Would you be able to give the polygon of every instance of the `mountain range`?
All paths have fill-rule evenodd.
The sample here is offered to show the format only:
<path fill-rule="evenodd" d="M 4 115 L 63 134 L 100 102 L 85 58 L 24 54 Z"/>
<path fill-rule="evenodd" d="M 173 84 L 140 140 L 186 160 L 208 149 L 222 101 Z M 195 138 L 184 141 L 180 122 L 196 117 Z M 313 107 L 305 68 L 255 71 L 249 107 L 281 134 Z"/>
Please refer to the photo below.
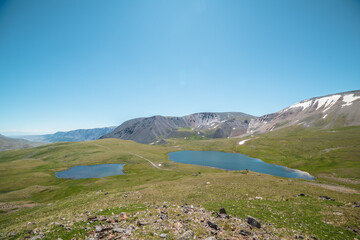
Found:
<path fill-rule="evenodd" d="M 117 127 L 110 127 L 99 128 L 87 129 L 80 129 L 69 131 L 60 131 L 53 134 L 39 135 L 33 135 L 21 136 L 21 138 L 31 141 L 36 141 L 52 143 L 55 142 L 75 142 L 91 140 L 96 140 L 100 138 L 102 136 L 112 131 Z"/>
<path fill-rule="evenodd" d="M 137 118 L 126 121 L 117 127 L 109 127 L 89 129 L 81 129 L 65 132 L 57 132 L 53 134 L 25 136 L 20 137 L 28 141 L 1 136 L 0 150 L 38 146 L 39 142 L 43 143 L 62 142 L 71 142 L 111 138 L 116 138 L 133 141 L 145 144 L 161 144 L 166 143 L 166 139 L 171 138 L 193 138 L 197 139 L 239 137 L 260 134 L 291 126 L 299 126 L 326 129 L 360 125 L 360 90 L 355 91 L 345 92 L 307 99 L 294 104 L 277 112 L 258 117 L 239 112 L 205 112 L 192 114 L 180 117 L 157 116 Z"/>
<path fill-rule="evenodd" d="M 301 101 L 277 112 L 258 117 L 253 116 L 243 113 L 236 112 L 214 113 L 197 113 L 181 117 L 174 117 L 154 116 L 146 118 L 137 118 L 125 122 L 111 132 L 100 138 L 118 138 L 128 140 L 132 140 L 139 143 L 164 143 L 166 138 L 181 137 L 185 138 L 195 136 L 206 138 L 241 137 L 243 136 L 263 133 L 290 126 L 299 125 L 306 127 L 311 127 L 325 129 L 340 127 L 360 125 L 360 90 L 317 97 Z"/>

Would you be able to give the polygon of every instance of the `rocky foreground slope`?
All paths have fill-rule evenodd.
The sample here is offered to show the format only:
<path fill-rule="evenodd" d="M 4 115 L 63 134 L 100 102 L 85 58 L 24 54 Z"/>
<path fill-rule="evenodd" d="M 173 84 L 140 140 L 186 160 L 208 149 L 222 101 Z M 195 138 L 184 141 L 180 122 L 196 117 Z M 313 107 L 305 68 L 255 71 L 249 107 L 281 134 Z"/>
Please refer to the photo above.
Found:
<path fill-rule="evenodd" d="M 47 230 L 45 234 L 42 229 L 36 228 L 30 231 L 28 238 L 33 239 L 41 239 L 45 237 L 56 238 L 58 232 L 62 232 L 66 231 L 70 233 L 75 232 L 83 232 L 85 239 L 91 240 L 104 239 L 173 239 L 180 240 L 203 239 L 207 240 L 228 239 L 277 239 L 275 232 L 278 230 L 270 224 L 262 224 L 256 219 L 250 216 L 244 219 L 239 217 L 228 215 L 225 208 L 220 208 L 218 212 L 208 211 L 200 206 L 196 206 L 185 204 L 181 206 L 169 204 L 165 201 L 163 205 L 149 205 L 145 207 L 140 207 L 139 211 L 129 213 L 125 212 L 117 213 L 117 209 L 110 209 L 104 210 L 98 214 L 93 214 L 87 211 L 77 216 L 78 220 L 83 219 L 78 222 L 69 221 L 65 218 L 61 218 L 59 222 L 56 221 L 51 224 L 53 230 Z M 305 236 L 298 232 L 294 232 L 294 237 L 304 239 Z M 314 237 L 308 237 L 305 239 L 317 239 Z"/>
<path fill-rule="evenodd" d="M 147 118 L 139 118 L 130 120 L 123 123 L 113 131 L 100 138 L 118 138 L 126 140 L 132 140 L 139 143 L 157 143 L 164 142 L 163 139 L 177 137 L 189 137 L 193 134 L 209 138 L 214 138 L 237 137 L 253 134 L 259 134 L 294 125 L 301 125 L 305 127 L 315 127 L 325 129 L 340 127 L 360 125 L 360 91 L 351 91 L 321 97 L 317 97 L 302 101 L 292 105 L 278 112 L 257 117 L 242 113 L 233 112 L 229 113 L 197 113 L 182 117 L 173 117 L 155 116 Z M 180 128 L 188 128 L 188 131 L 179 131 Z"/>

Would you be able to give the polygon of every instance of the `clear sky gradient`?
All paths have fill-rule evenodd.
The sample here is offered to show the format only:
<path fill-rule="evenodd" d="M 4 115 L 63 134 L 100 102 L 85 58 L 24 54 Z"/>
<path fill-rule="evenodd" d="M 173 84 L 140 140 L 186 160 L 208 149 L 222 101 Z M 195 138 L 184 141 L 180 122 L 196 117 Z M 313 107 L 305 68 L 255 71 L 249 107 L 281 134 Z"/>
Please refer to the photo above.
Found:
<path fill-rule="evenodd" d="M 131 118 L 156 115 L 177 116 L 206 111 L 238 111 L 258 116 L 277 111 L 298 101 L 312 97 L 345 91 L 360 89 L 360 0 L 260 0 L 254 1 L 232 0 L 181 0 L 177 1 L 97 0 L 17 0 L 7 1 L 1 0 L 0 5 L 0 134 L 43 133 L 53 131 L 118 125 Z"/>

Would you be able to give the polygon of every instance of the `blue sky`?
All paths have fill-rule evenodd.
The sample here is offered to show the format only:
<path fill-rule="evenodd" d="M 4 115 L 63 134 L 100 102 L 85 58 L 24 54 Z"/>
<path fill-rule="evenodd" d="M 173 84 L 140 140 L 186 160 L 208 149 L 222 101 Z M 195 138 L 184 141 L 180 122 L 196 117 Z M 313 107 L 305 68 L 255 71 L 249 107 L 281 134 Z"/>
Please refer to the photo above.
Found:
<path fill-rule="evenodd" d="M 6 1 L 2 0 L 0 7 L 0 134 L 43 133 L 53 131 L 118 125 L 131 118 L 155 115 L 179 116 L 204 111 L 239 111 L 258 116 L 277 111 L 298 101 L 312 97 L 345 91 L 360 89 L 360 0 L 259 0 L 255 1 L 229 0 L 156 1 L 118 0 L 111 1 L 85 0 L 37 0 L 33 1 L 21 0 Z"/>

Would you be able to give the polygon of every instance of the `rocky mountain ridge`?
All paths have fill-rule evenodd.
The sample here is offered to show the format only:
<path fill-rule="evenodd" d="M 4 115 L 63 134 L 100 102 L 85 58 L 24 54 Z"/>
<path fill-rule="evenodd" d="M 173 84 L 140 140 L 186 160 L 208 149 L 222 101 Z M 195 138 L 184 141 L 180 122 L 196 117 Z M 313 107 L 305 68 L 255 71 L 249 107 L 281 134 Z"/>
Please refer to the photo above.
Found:
<path fill-rule="evenodd" d="M 141 143 L 153 143 L 162 139 L 170 137 L 183 137 L 190 136 L 195 133 L 195 134 L 204 136 L 205 135 L 213 137 L 226 137 L 234 133 L 234 134 L 245 133 L 249 122 L 254 116 L 242 113 L 232 112 L 217 113 L 205 112 L 203 113 L 196 113 L 181 117 L 169 117 L 159 116 L 159 115 L 146 118 L 139 118 L 130 120 L 125 122 L 115 129 L 114 131 L 103 136 L 100 138 L 118 138 L 126 140 L 132 140 Z"/>
<path fill-rule="evenodd" d="M 174 117 L 154 116 L 146 118 L 139 118 L 130 120 L 123 123 L 113 131 L 100 138 L 118 138 L 126 140 L 132 140 L 139 143 L 150 143 L 154 144 L 161 143 L 165 143 L 164 139 L 180 137 L 186 138 L 196 136 L 206 138 L 240 137 L 255 134 L 259 134 L 290 126 L 300 125 L 304 127 L 314 127 L 324 129 L 340 127 L 360 125 L 360 90 L 334 94 L 303 100 L 277 112 L 257 117 L 238 112 L 212 113 L 213 112 L 191 114 L 183 117 Z"/>
<path fill-rule="evenodd" d="M 258 134 L 289 126 L 300 125 L 306 127 L 315 127 L 323 129 L 360 125 L 360 90 L 356 91 L 352 91 L 334 94 L 307 99 L 294 104 L 277 112 L 259 117 L 251 120 L 248 127 L 247 134 Z"/>

